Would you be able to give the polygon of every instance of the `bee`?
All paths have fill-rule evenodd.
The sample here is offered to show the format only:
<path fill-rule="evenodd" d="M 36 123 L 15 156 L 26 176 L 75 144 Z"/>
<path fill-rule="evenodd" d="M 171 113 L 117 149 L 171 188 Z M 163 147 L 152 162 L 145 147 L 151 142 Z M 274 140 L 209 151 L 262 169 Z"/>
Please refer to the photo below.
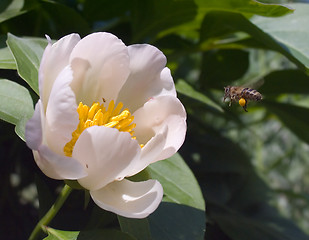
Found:
<path fill-rule="evenodd" d="M 262 96 L 257 90 L 249 88 L 233 86 L 228 86 L 224 88 L 225 90 L 225 94 L 223 100 L 224 103 L 226 98 L 230 98 L 230 102 L 229 105 L 230 107 L 233 101 L 235 101 L 233 102 L 239 101 L 239 103 L 243 108 L 246 112 L 248 112 L 247 109 L 248 102 L 249 100 L 254 101 L 258 101 L 262 100 Z"/>

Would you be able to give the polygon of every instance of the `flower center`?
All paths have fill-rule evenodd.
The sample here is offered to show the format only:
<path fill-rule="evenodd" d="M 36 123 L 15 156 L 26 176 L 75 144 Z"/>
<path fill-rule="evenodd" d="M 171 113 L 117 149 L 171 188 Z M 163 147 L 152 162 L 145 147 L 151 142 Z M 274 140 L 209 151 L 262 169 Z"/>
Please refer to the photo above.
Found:
<path fill-rule="evenodd" d="M 109 104 L 107 111 L 102 103 L 101 106 L 99 102 L 93 103 L 91 107 L 85 105 L 80 101 L 77 111 L 79 115 L 79 123 L 76 129 L 72 134 L 72 138 L 64 147 L 64 152 L 66 156 L 71 157 L 76 142 L 81 134 L 85 129 L 95 125 L 108 127 L 115 128 L 123 132 L 128 132 L 132 135 L 132 139 L 137 139 L 133 135 L 134 133 L 133 128 L 135 128 L 136 124 L 132 123 L 134 119 L 129 110 L 130 109 L 125 109 L 121 111 L 123 105 L 120 101 L 116 107 L 113 99 Z M 105 102 L 104 98 L 102 102 Z"/>

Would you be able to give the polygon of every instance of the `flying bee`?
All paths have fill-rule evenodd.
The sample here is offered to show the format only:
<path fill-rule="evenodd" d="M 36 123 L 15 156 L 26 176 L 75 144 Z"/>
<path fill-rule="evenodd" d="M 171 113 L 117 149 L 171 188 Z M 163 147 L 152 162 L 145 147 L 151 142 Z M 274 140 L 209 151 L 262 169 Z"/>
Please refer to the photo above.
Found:
<path fill-rule="evenodd" d="M 254 101 L 258 101 L 262 100 L 262 96 L 257 90 L 249 88 L 233 86 L 228 86 L 224 88 L 225 90 L 225 94 L 223 100 L 224 103 L 226 98 L 230 98 L 230 102 L 229 105 L 230 107 L 233 101 L 235 101 L 233 102 L 239 101 L 239 103 L 247 113 L 247 108 L 248 102 L 249 100 Z"/>

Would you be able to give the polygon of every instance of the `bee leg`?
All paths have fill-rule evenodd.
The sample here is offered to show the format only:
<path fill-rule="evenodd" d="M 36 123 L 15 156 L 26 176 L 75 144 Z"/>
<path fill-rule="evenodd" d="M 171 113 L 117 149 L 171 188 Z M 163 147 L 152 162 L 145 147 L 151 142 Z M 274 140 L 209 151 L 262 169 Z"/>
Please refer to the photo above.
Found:
<path fill-rule="evenodd" d="M 247 112 L 249 112 L 247 110 L 247 106 L 248 102 L 245 98 L 245 105 L 243 107 L 244 111 Z"/>

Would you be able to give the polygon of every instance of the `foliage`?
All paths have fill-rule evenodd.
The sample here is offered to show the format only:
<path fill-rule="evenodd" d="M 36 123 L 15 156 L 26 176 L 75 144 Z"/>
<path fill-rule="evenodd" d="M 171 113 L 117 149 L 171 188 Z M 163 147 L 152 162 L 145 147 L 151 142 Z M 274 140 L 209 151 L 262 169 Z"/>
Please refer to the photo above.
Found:
<path fill-rule="evenodd" d="M 33 115 L 33 105 L 37 100 L 39 63 L 46 44 L 45 34 L 56 40 L 66 34 L 76 32 L 83 36 L 96 31 L 106 31 L 114 33 L 128 45 L 136 43 L 150 43 L 162 50 L 168 59 L 168 66 L 172 71 L 179 96 L 186 108 L 188 115 L 188 131 L 186 141 L 179 154 L 167 160 L 156 163 L 146 169 L 143 176 L 159 179 L 164 188 L 164 200 L 156 212 L 145 219 L 134 220 L 116 216 L 97 207 L 91 201 L 84 203 L 84 192 L 78 189 L 74 191 L 60 212 L 46 229 L 45 239 L 190 239 L 256 240 L 308 239 L 308 187 L 309 97 L 309 80 L 308 21 L 309 4 L 291 3 L 287 5 L 262 3 L 252 0 L 136 0 L 132 1 L 66 0 L 53 1 L 37 0 L 2 0 L 0 4 L 0 96 L 1 140 L 0 150 L 2 157 L 0 216 L 0 238 L 11 239 L 24 239 L 29 236 L 37 221 L 52 205 L 63 182 L 47 179 L 35 165 L 31 152 L 23 143 L 25 123 Z M 236 102 L 230 108 L 227 103 L 222 103 L 223 89 L 225 85 L 240 85 L 257 86 L 264 98 L 260 103 L 249 102 L 247 114 Z M 14 133 L 13 124 L 19 139 Z"/>

